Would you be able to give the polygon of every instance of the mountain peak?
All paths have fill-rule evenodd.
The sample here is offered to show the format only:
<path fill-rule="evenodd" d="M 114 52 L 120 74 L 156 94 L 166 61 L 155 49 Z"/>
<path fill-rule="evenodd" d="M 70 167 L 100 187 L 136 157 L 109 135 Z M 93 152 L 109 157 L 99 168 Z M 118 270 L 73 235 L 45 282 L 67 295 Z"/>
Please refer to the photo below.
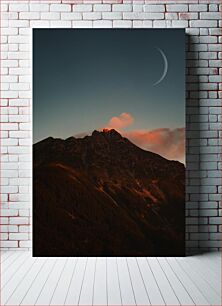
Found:
<path fill-rule="evenodd" d="M 106 128 L 102 130 L 102 133 L 106 135 L 114 136 L 120 138 L 121 137 L 122 138 L 121 134 L 114 129 L 108 129 Z"/>
<path fill-rule="evenodd" d="M 94 130 L 92 134 L 93 137 L 100 137 L 102 136 L 109 139 L 122 139 L 122 137 L 120 133 L 119 133 L 114 129 L 109 129 L 105 128 L 101 131 Z"/>

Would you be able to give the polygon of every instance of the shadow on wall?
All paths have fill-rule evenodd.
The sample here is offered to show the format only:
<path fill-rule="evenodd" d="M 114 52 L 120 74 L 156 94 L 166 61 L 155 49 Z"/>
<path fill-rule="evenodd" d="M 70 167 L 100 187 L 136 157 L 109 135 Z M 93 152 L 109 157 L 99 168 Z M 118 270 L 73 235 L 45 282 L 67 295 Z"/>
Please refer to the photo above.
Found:
<path fill-rule="evenodd" d="M 193 255 L 203 253 L 205 250 L 199 247 L 200 219 L 200 205 L 202 198 L 200 182 L 201 174 L 200 160 L 201 156 L 200 146 L 201 144 L 201 137 L 200 105 L 199 99 L 201 98 L 200 94 L 200 81 L 198 71 L 198 53 L 196 49 L 197 44 L 195 43 L 194 38 L 190 35 L 186 35 L 186 255 Z M 208 232 L 208 224 L 201 224 L 201 232 Z"/>

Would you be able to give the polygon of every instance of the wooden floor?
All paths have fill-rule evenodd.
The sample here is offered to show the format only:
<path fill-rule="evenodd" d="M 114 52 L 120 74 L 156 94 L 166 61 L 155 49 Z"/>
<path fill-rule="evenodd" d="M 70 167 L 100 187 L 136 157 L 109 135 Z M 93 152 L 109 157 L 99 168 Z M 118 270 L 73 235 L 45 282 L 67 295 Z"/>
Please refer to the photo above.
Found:
<path fill-rule="evenodd" d="M 221 298 L 220 253 L 211 253 L 183 258 L 70 258 L 32 258 L 29 252 L 5 252 L 1 253 L 1 305 L 203 305 L 221 305 Z"/>

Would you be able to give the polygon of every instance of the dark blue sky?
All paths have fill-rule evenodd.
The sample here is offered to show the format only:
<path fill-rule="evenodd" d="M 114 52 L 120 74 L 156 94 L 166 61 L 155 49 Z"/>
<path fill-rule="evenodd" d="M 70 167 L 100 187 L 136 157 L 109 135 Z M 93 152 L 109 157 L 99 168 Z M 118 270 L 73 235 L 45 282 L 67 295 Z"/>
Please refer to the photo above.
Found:
<path fill-rule="evenodd" d="M 176 128 L 185 127 L 185 35 L 183 29 L 135 29 L 131 30 L 119 29 L 35 29 L 33 36 L 33 71 L 34 103 L 33 107 L 34 129 L 34 143 L 49 136 L 65 138 L 83 132 L 88 132 L 106 125 L 111 117 L 124 113 L 129 113 L 134 119 L 134 124 L 126 128 L 126 131 L 138 129 Z M 168 63 L 168 73 L 162 82 L 156 86 L 152 86 L 162 75 L 164 68 L 164 61 L 157 48 L 161 48 L 167 57 Z"/>

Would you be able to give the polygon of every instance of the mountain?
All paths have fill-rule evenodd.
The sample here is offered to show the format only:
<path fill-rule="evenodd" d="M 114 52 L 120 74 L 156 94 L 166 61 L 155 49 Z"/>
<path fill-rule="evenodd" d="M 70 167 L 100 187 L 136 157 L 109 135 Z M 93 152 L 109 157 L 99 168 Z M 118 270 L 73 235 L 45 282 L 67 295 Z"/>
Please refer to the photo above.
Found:
<path fill-rule="evenodd" d="M 184 255 L 185 207 L 185 168 L 183 164 L 177 161 L 170 161 L 157 154 L 141 149 L 112 129 L 113 130 L 94 131 L 91 136 L 80 138 L 71 137 L 64 140 L 50 137 L 35 144 L 33 148 L 33 164 L 34 168 L 33 185 L 34 196 L 33 207 L 33 238 L 34 256 L 157 256 Z"/>

